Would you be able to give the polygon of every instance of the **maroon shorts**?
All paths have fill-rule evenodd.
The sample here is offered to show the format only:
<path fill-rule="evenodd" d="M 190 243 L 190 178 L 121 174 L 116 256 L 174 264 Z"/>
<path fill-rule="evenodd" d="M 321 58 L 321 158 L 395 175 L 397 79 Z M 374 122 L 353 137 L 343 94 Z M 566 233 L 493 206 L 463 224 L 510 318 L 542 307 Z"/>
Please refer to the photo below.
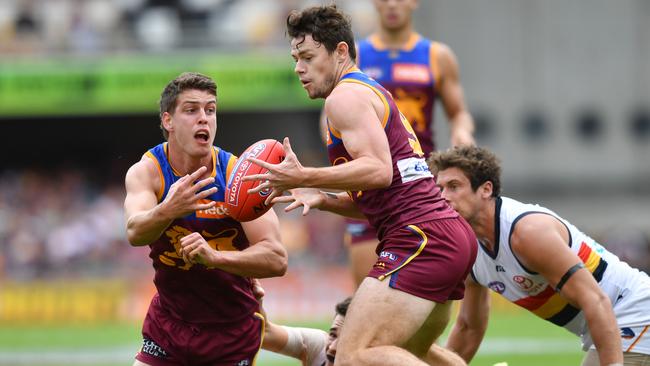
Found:
<path fill-rule="evenodd" d="M 477 240 L 471 228 L 463 218 L 455 218 L 443 219 L 408 226 L 387 234 L 380 244 L 383 246 L 378 259 L 368 276 L 381 280 L 389 279 L 391 288 L 397 289 L 415 296 L 441 303 L 450 300 L 462 299 L 464 295 L 464 281 L 472 267 L 477 255 Z"/>
<path fill-rule="evenodd" d="M 143 346 L 136 356 L 137 360 L 152 366 L 191 365 L 229 366 L 238 365 L 253 365 L 256 356 L 261 346 L 264 329 L 264 321 L 262 315 L 255 313 L 235 324 L 212 324 L 208 325 L 190 324 L 171 317 L 160 307 L 156 296 L 149 309 L 143 324 Z"/>
<path fill-rule="evenodd" d="M 367 220 L 362 220 L 347 218 L 345 221 L 346 225 L 345 234 L 347 238 L 346 243 L 353 245 L 361 242 L 365 242 L 371 240 L 378 241 L 377 237 L 377 233 Z"/>

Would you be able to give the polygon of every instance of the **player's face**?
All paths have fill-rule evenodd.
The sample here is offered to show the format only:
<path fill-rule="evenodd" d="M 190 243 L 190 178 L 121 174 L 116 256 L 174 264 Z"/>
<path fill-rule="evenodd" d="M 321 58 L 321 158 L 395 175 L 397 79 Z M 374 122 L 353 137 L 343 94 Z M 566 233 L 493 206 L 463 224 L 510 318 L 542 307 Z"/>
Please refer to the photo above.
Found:
<path fill-rule="evenodd" d="M 328 96 L 335 85 L 336 63 L 334 53 L 329 53 L 324 45 L 314 41 L 311 35 L 306 35 L 304 38 L 300 37 L 291 39 L 291 55 L 296 62 L 294 70 L 311 99 L 324 98 Z"/>
<path fill-rule="evenodd" d="M 452 207 L 464 218 L 472 224 L 479 210 L 481 202 L 481 197 L 479 193 L 472 190 L 471 184 L 467 176 L 458 168 L 452 167 L 438 172 L 438 176 L 436 178 L 438 186 L 442 189 L 442 197 L 449 202 Z"/>
<path fill-rule="evenodd" d="M 216 133 L 216 97 L 207 91 L 197 90 L 192 89 L 184 91 L 178 96 L 175 110 L 169 117 L 168 129 L 170 140 L 174 139 L 179 146 L 193 156 L 202 156 L 211 152 Z"/>
<path fill-rule="evenodd" d="M 412 15 L 418 4 L 417 0 L 373 0 L 380 19 L 380 23 L 383 28 L 390 30 L 399 30 L 410 24 Z"/>
<path fill-rule="evenodd" d="M 329 333 L 329 336 L 325 350 L 327 359 L 326 366 L 333 366 L 334 364 L 337 346 L 339 333 L 344 321 L 344 317 L 338 313 L 333 320 Z"/>

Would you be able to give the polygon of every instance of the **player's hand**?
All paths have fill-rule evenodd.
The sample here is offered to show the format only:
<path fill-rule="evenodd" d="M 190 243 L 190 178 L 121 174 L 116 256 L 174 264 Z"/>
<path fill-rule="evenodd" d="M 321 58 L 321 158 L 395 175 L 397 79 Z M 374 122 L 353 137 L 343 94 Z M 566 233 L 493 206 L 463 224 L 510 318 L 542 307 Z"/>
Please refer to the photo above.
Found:
<path fill-rule="evenodd" d="M 202 166 L 194 172 L 186 175 L 182 177 L 177 181 L 171 185 L 168 194 L 160 206 L 173 218 L 183 217 L 196 211 L 209 209 L 215 206 L 216 202 L 212 201 L 202 204 L 198 203 L 199 200 L 204 199 L 217 192 L 216 186 L 203 191 L 200 190 L 214 182 L 214 178 L 210 177 L 197 181 L 207 170 L 206 166 Z"/>
<path fill-rule="evenodd" d="M 258 186 L 252 189 L 248 190 L 248 194 L 254 194 L 266 189 L 271 189 L 271 192 L 265 201 L 267 205 L 271 204 L 274 198 L 281 196 L 286 191 L 293 188 L 300 187 L 304 179 L 304 168 L 293 151 L 290 144 L 289 137 L 284 137 L 283 146 L 285 153 L 285 158 L 280 164 L 273 164 L 254 158 L 248 158 L 248 160 L 255 164 L 260 166 L 268 172 L 265 173 L 246 176 L 241 179 L 247 181 L 253 181 L 258 180 L 262 181 Z"/>
<path fill-rule="evenodd" d="M 287 212 L 291 211 L 301 206 L 303 207 L 302 216 L 307 215 L 311 208 L 315 208 L 316 209 L 321 207 L 325 199 L 324 195 L 319 189 L 311 188 L 295 188 L 290 190 L 290 195 L 275 197 L 271 203 L 290 203 L 284 210 Z"/>
<path fill-rule="evenodd" d="M 181 254 L 184 260 L 188 263 L 204 265 L 209 268 L 214 266 L 218 252 L 209 245 L 202 235 L 196 232 L 194 232 L 186 236 L 185 236 L 180 239 L 181 249 Z"/>

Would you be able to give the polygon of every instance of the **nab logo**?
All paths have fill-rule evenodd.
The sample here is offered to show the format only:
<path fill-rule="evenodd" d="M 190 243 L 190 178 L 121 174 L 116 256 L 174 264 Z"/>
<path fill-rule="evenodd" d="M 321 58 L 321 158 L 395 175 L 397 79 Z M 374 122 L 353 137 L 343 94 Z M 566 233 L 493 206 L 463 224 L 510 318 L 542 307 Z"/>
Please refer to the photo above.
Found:
<path fill-rule="evenodd" d="M 496 272 L 500 272 L 504 273 L 506 272 L 504 268 L 500 265 L 496 265 Z"/>
<path fill-rule="evenodd" d="M 398 258 L 393 254 L 389 252 L 383 251 L 380 253 L 380 257 L 383 258 L 388 258 L 390 261 L 394 261 Z"/>

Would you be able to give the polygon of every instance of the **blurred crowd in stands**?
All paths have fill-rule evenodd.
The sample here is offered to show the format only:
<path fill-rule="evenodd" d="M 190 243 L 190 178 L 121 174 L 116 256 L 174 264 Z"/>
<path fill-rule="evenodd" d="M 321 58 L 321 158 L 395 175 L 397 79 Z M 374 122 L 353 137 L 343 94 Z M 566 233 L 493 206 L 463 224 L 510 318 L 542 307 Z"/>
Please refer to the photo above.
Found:
<path fill-rule="evenodd" d="M 100 277 L 130 274 L 149 270 L 151 266 L 147 248 L 133 248 L 126 242 L 123 209 L 124 190 L 120 183 L 103 184 L 95 183 L 81 170 L 66 168 L 50 172 L 30 169 L 0 172 L 0 279 L 21 281 L 59 277 Z M 286 214 L 279 208 L 283 239 L 289 251 L 292 265 L 308 267 L 316 263 L 323 265 L 346 264 L 345 251 L 342 245 L 343 222 L 334 215 L 313 211 L 304 218 L 298 212 Z M 650 240 L 644 232 L 627 230 L 620 232 L 598 232 L 590 233 L 605 246 L 630 264 L 646 271 L 650 271 Z"/>
<path fill-rule="evenodd" d="M 319 1 L 301 0 L 271 0 L 267 1 L 247 0 L 2 0 L 0 4 L 0 53 L 22 55 L 49 53 L 88 54 L 121 51 L 163 51 L 183 49 L 207 49 L 226 46 L 231 50 L 257 47 L 286 45 L 288 41 L 284 36 L 284 22 L 289 11 Z M 374 21 L 371 2 L 346 0 L 336 2 L 355 17 L 355 31 L 361 34 L 367 34 Z"/>

